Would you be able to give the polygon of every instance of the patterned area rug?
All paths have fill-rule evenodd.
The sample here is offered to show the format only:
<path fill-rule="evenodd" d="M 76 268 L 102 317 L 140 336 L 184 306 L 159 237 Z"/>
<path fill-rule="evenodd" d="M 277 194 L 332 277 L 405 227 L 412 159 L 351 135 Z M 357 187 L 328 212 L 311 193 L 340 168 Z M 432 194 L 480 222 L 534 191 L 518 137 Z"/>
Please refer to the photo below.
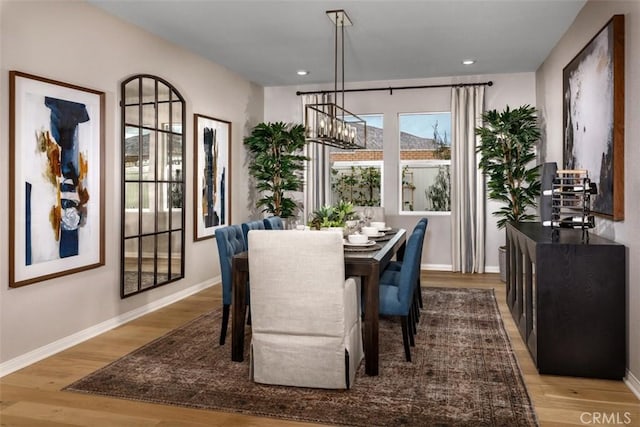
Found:
<path fill-rule="evenodd" d="M 144 401 L 335 425 L 362 426 L 421 426 L 444 425 L 469 426 L 536 426 L 537 421 L 518 366 L 500 316 L 493 291 L 474 289 L 427 288 L 423 290 L 425 306 L 422 312 L 411 363 L 405 362 L 399 320 L 380 319 L 380 375 L 376 377 L 365 376 L 362 362 L 353 389 L 344 391 L 320 390 L 255 384 L 249 380 L 248 345 L 251 337 L 246 338 L 245 363 L 235 363 L 230 360 L 230 340 L 222 347 L 217 344 L 222 311 L 216 310 L 202 316 L 150 343 L 65 388 L 72 391 L 98 394 Z"/>

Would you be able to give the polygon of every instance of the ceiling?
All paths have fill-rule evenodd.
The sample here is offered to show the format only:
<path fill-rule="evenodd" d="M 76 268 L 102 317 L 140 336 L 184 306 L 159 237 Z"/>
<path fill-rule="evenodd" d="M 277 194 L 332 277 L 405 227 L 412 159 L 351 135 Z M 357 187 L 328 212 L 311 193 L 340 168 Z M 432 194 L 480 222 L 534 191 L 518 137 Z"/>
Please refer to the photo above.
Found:
<path fill-rule="evenodd" d="M 325 14 L 327 10 L 344 9 L 354 25 L 345 28 L 345 81 L 372 81 L 498 73 L 533 72 L 538 68 L 570 25 L 586 0 L 412 0 L 379 1 L 349 0 L 335 1 L 299 0 L 295 1 L 249 0 L 87 0 L 106 11 L 230 69 L 247 79 L 263 86 L 277 86 L 334 82 L 334 25 Z M 477 62 L 470 66 L 461 65 L 462 59 L 473 59 Z M 308 70 L 310 75 L 302 77 L 295 74 L 298 69 Z"/>

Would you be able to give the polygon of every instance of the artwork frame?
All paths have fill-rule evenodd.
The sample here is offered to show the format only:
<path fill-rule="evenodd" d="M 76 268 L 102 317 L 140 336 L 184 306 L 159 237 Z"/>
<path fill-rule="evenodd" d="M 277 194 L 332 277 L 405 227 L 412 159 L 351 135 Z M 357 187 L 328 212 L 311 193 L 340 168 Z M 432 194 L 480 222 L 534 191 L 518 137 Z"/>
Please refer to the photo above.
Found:
<path fill-rule="evenodd" d="M 624 115 L 625 93 L 624 68 L 625 30 L 624 15 L 614 15 L 605 25 L 563 69 L 563 165 L 565 169 L 586 169 L 592 182 L 596 183 L 598 191 L 597 195 L 591 197 L 591 211 L 595 214 L 614 221 L 624 220 Z M 598 127 L 604 121 L 606 125 Z"/>
<path fill-rule="evenodd" d="M 104 92 L 17 71 L 10 71 L 9 174 L 9 286 L 14 288 L 99 267 L 105 264 L 105 228 L 104 212 L 105 182 L 104 178 L 105 100 Z"/>
<path fill-rule="evenodd" d="M 231 224 L 231 156 L 232 122 L 200 114 L 194 114 L 194 237 L 194 241 L 199 241 L 215 237 L 215 228 Z"/>

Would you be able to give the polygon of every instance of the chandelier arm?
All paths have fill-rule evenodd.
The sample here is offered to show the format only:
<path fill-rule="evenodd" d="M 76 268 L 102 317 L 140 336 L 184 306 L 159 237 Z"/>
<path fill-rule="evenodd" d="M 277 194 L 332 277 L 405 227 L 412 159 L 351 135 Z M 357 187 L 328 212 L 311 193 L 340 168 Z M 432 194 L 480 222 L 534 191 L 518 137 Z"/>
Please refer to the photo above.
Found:
<path fill-rule="evenodd" d="M 334 46 L 334 102 L 338 103 L 337 102 L 337 94 L 338 84 L 337 86 L 338 78 L 338 48 L 338 19 L 339 13 L 337 10 L 335 13 L 335 23 Z"/>
<path fill-rule="evenodd" d="M 345 65 L 344 60 L 345 56 L 344 51 L 344 17 L 341 23 L 341 53 L 342 57 L 341 61 L 342 71 L 342 79 L 341 90 L 342 100 L 341 107 L 344 108 L 345 104 L 344 98 L 345 92 L 344 93 L 345 84 L 344 86 L 345 74 Z M 343 113 L 342 119 L 344 120 L 344 115 Z"/>

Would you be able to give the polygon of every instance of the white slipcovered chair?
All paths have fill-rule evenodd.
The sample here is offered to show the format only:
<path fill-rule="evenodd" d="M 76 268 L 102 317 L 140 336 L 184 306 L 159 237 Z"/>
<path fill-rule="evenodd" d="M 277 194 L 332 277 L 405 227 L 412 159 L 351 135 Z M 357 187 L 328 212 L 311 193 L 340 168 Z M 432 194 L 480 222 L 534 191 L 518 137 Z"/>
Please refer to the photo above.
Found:
<path fill-rule="evenodd" d="M 250 361 L 250 377 L 259 383 L 318 388 L 348 388 L 353 384 L 356 372 L 363 356 L 360 308 L 360 282 L 354 278 L 345 278 L 342 234 L 330 231 L 264 230 L 252 230 L 248 234 L 252 330 Z"/>

